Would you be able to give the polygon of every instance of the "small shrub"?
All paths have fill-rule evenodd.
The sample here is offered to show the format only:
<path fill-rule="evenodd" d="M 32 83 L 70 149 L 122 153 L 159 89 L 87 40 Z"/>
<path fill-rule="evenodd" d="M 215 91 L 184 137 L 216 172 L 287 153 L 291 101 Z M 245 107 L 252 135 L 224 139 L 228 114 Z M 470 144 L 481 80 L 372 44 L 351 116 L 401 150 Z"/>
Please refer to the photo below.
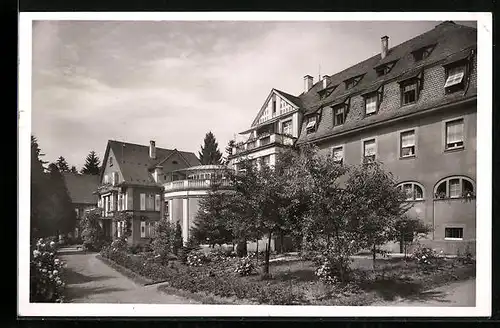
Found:
<path fill-rule="evenodd" d="M 191 251 L 187 256 L 186 260 L 186 264 L 189 266 L 201 266 L 209 262 L 209 260 L 205 255 L 203 252 L 197 251 Z"/>
<path fill-rule="evenodd" d="M 256 273 L 256 268 L 254 262 L 250 256 L 247 256 L 241 259 L 240 259 L 236 266 L 235 271 L 237 273 L 241 276 L 247 276 Z"/>
<path fill-rule="evenodd" d="M 63 292 L 65 284 L 61 277 L 65 264 L 56 257 L 57 244 L 53 241 L 41 239 L 40 238 L 32 249 L 30 263 L 30 302 L 63 302 Z"/>
<path fill-rule="evenodd" d="M 438 269 L 442 265 L 443 261 L 442 257 L 436 251 L 431 248 L 427 247 L 419 247 L 413 252 L 412 257 L 416 262 L 419 268 L 426 272 L 432 271 Z"/>

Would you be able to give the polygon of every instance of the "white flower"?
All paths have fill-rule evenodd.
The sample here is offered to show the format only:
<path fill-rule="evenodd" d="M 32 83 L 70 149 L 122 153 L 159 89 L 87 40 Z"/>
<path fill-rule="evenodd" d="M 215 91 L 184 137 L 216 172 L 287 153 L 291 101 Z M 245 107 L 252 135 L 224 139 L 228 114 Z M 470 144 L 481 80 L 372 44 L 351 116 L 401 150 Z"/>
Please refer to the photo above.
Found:
<path fill-rule="evenodd" d="M 60 262 L 60 260 L 56 258 L 54 261 L 54 262 L 57 266 Z"/>
<path fill-rule="evenodd" d="M 59 274 L 58 273 L 58 271 L 57 270 L 53 270 L 52 274 L 55 275 Z"/>
<path fill-rule="evenodd" d="M 38 250 L 34 250 L 33 252 L 33 256 L 36 257 L 37 257 L 41 254 Z"/>
<path fill-rule="evenodd" d="M 55 246 L 55 242 L 53 241 L 51 241 L 50 244 L 51 247 L 54 247 Z"/>

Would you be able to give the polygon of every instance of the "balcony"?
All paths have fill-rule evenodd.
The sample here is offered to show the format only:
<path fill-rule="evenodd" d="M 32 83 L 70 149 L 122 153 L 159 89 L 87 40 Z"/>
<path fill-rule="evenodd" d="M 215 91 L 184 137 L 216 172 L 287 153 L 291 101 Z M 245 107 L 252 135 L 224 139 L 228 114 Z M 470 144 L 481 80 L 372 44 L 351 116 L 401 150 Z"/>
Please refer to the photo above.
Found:
<path fill-rule="evenodd" d="M 212 184 L 212 180 L 180 180 L 176 181 L 168 182 L 163 185 L 165 192 L 177 191 L 198 190 L 209 190 Z M 227 189 L 230 185 L 229 180 L 218 180 L 220 187 Z"/>
<path fill-rule="evenodd" d="M 238 154 L 242 153 L 263 147 L 270 144 L 285 145 L 293 145 L 296 138 L 291 136 L 275 133 L 273 134 L 264 134 L 251 141 L 248 141 L 244 143 L 237 144 L 233 149 L 233 154 Z"/>

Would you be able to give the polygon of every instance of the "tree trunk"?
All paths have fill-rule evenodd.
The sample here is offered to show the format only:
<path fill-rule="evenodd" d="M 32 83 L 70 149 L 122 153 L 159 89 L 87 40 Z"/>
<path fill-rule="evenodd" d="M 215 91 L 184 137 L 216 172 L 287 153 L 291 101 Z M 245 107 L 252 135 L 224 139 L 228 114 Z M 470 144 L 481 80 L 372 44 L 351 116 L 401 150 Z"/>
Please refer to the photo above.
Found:
<path fill-rule="evenodd" d="M 376 246 L 377 245 L 373 244 L 372 253 L 373 267 L 374 272 L 376 268 Z"/>
<path fill-rule="evenodd" d="M 400 253 L 403 253 L 404 251 L 404 235 L 402 232 L 400 239 Z"/>
<path fill-rule="evenodd" d="M 264 270 L 263 274 L 265 278 L 266 277 L 269 276 L 269 266 L 270 252 L 270 248 L 271 242 L 272 232 L 269 232 L 268 239 L 268 241 L 266 245 L 265 257 Z"/>
<path fill-rule="evenodd" d="M 257 238 L 256 245 L 256 261 L 258 267 L 259 259 L 259 241 Z"/>
<path fill-rule="evenodd" d="M 243 257 L 247 255 L 247 247 L 246 238 L 245 240 L 244 238 L 239 240 L 236 247 L 237 247 L 237 254 L 239 257 Z"/>

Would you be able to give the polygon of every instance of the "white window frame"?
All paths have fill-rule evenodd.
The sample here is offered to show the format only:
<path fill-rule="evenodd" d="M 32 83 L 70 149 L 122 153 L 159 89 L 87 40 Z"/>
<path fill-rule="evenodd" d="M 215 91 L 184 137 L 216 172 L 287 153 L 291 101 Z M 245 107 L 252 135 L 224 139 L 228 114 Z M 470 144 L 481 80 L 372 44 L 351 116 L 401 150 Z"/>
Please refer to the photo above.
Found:
<path fill-rule="evenodd" d="M 361 162 L 364 163 L 365 163 L 365 142 L 369 141 L 374 140 L 375 144 L 374 148 L 375 150 L 375 156 L 374 161 L 377 161 L 378 155 L 378 145 L 377 138 L 375 137 L 369 137 L 361 140 Z"/>
<path fill-rule="evenodd" d="M 467 130 L 467 121 L 464 115 L 459 117 L 454 117 L 454 118 L 443 121 L 442 143 L 444 148 L 444 151 L 453 151 L 465 149 Z M 462 144 L 461 146 L 449 147 L 448 148 L 447 128 L 448 124 L 460 120 L 462 120 L 463 127 Z"/>
<path fill-rule="evenodd" d="M 411 185 L 411 191 L 412 197 L 411 199 L 407 198 L 406 201 L 410 202 L 421 201 L 425 200 L 426 194 L 425 187 L 424 189 L 423 185 L 418 182 L 414 181 L 403 181 L 405 182 L 400 182 L 397 186 L 397 188 L 401 188 L 404 192 L 404 185 L 412 184 Z M 422 192 L 422 197 L 420 198 L 416 198 L 415 193 L 415 185 L 421 188 Z"/>
<path fill-rule="evenodd" d="M 140 209 L 141 211 L 145 211 L 146 209 L 146 194 L 144 193 L 140 193 Z"/>
<path fill-rule="evenodd" d="M 465 227 L 466 228 L 464 224 L 445 224 L 444 227 L 444 240 L 453 241 L 460 241 L 464 240 L 465 231 Z M 450 237 L 446 237 L 446 229 L 462 229 L 462 238 Z"/>
<path fill-rule="evenodd" d="M 313 116 L 314 117 L 309 117 L 307 121 L 306 128 L 306 133 L 311 133 L 316 131 L 317 118 Z"/>
<path fill-rule="evenodd" d="M 377 91 L 372 93 L 370 93 L 364 96 L 364 104 L 365 116 L 369 116 L 377 114 L 378 110 L 378 105 L 379 99 Z M 373 98 L 375 99 L 375 103 L 374 110 L 369 112 L 367 111 L 368 107 L 368 100 Z"/>
<path fill-rule="evenodd" d="M 336 162 L 340 162 L 341 165 L 343 165 L 345 161 L 345 145 L 338 145 L 331 147 L 331 155 L 335 163 Z M 334 153 L 336 149 L 341 149 L 342 155 L 342 157 L 340 161 L 335 161 Z"/>
<path fill-rule="evenodd" d="M 459 199 L 464 198 L 463 195 L 463 190 L 464 186 L 463 184 L 463 180 L 467 180 L 472 185 L 473 189 L 473 194 L 477 193 L 476 192 L 476 186 L 475 182 L 471 179 L 465 176 L 451 176 L 446 178 L 439 180 L 436 184 L 434 188 L 434 200 L 453 199 Z M 459 197 L 450 197 L 450 180 L 454 180 L 455 179 L 459 179 L 459 188 L 462 193 Z M 445 183 L 445 196 L 444 198 L 440 198 L 436 197 L 438 188 L 443 183 Z"/>
<path fill-rule="evenodd" d="M 281 133 L 284 135 L 293 135 L 293 120 L 291 119 L 286 119 L 288 120 L 284 120 L 281 124 Z M 289 126 L 289 133 L 286 133 L 284 128 L 286 124 L 287 125 Z"/>
<path fill-rule="evenodd" d="M 340 126 L 344 124 L 345 124 L 346 118 L 346 105 L 344 104 L 340 105 L 334 106 L 332 108 L 333 122 L 334 126 Z M 342 112 L 342 123 L 338 123 L 337 120 L 337 113 L 335 112 L 339 111 L 340 109 Z"/>
<path fill-rule="evenodd" d="M 446 80 L 444 86 L 445 89 L 455 86 L 461 83 L 466 79 L 467 67 L 465 63 L 454 65 L 446 68 Z M 456 72 L 452 72 L 455 70 L 459 70 L 462 69 L 462 71 Z"/>
<path fill-rule="evenodd" d="M 418 142 L 418 127 L 414 127 L 414 128 L 405 129 L 398 131 L 398 150 L 399 158 L 402 159 L 416 158 L 417 156 Z M 402 135 L 405 133 L 411 132 L 412 130 L 414 134 L 414 155 L 402 156 L 402 149 L 403 151 L 402 142 Z"/>

